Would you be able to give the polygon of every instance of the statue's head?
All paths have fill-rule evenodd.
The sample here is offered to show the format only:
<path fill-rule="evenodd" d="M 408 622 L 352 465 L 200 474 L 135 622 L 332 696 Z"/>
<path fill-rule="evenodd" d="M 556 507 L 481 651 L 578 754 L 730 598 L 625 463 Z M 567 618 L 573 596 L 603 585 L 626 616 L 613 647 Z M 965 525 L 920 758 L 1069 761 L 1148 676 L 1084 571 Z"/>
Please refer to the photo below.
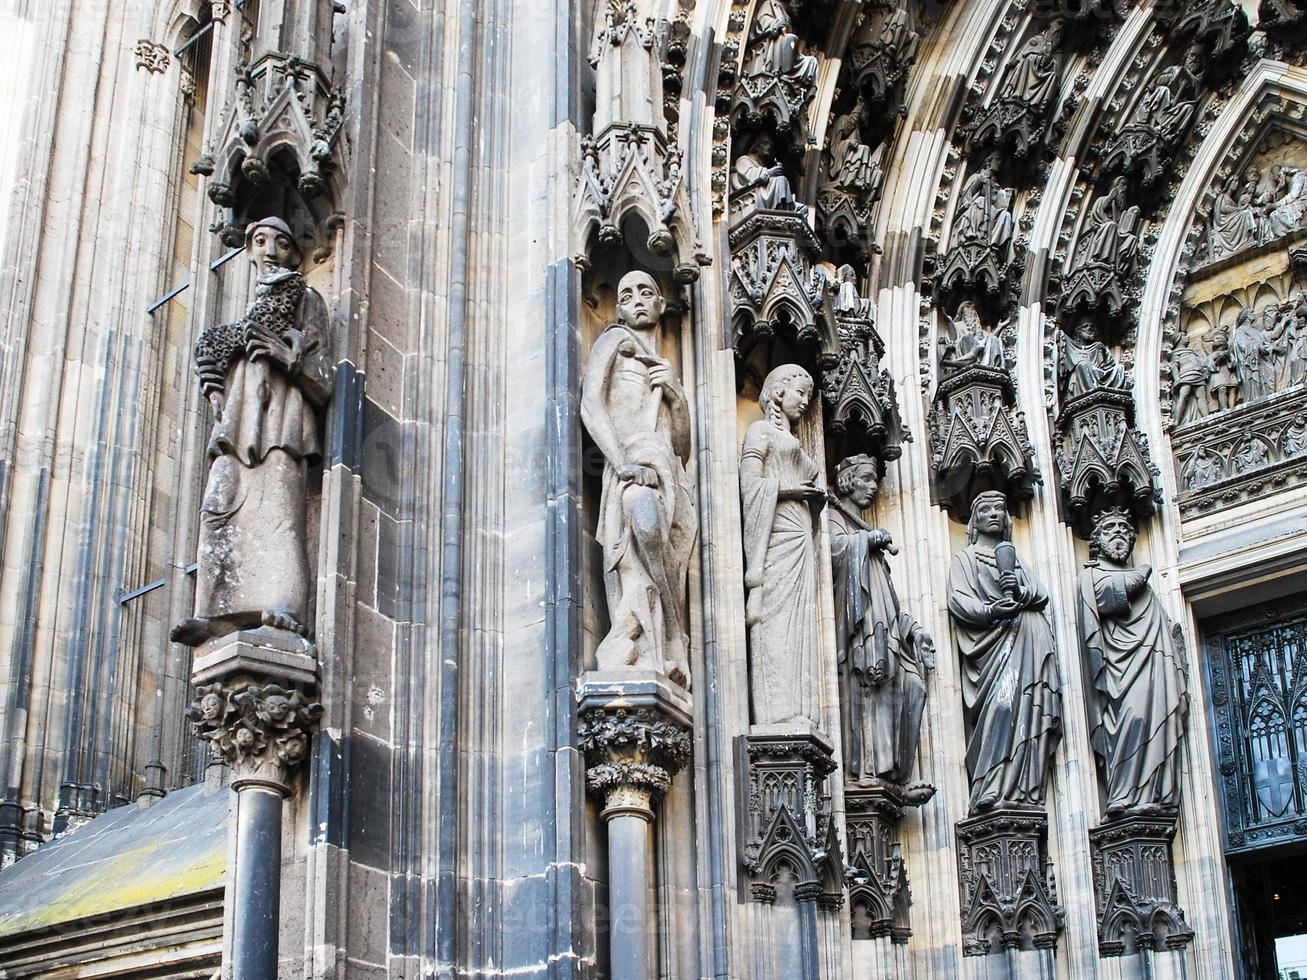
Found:
<path fill-rule="evenodd" d="M 750 153 L 768 165 L 774 162 L 776 156 L 774 136 L 765 131 L 756 137 L 750 148 Z"/>
<path fill-rule="evenodd" d="M 1117 564 L 1124 564 L 1130 559 L 1136 539 L 1136 533 L 1127 512 L 1119 508 L 1109 508 L 1098 515 L 1095 519 L 1092 531 L 1090 545 L 1091 555 L 1104 557 Z"/>
<path fill-rule="evenodd" d="M 1078 321 L 1073 329 L 1073 334 L 1077 340 L 1084 344 L 1088 344 L 1097 340 L 1097 329 L 1091 317 L 1085 316 Z"/>
<path fill-rule="evenodd" d="M 1006 541 L 1011 540 L 1012 526 L 1005 495 L 999 491 L 987 491 L 978 495 L 972 503 L 970 517 L 967 527 L 968 542 L 973 544 L 982 534 Z"/>
<path fill-rule="evenodd" d="M 267 273 L 275 268 L 298 269 L 303 261 L 303 253 L 286 221 L 276 217 L 268 217 L 253 222 L 246 229 L 246 250 L 252 262 L 260 273 Z"/>
<path fill-rule="evenodd" d="M 873 458 L 865 454 L 859 454 L 844 459 L 836 466 L 835 481 L 837 493 L 860 509 L 865 509 L 873 503 L 878 491 L 879 476 L 877 463 Z"/>
<path fill-rule="evenodd" d="M 760 394 L 759 403 L 767 417 L 774 418 L 782 415 L 792 423 L 797 422 L 807 410 L 813 393 L 814 384 L 811 375 L 798 364 L 786 364 L 773 369 L 764 380 Z"/>
<path fill-rule="evenodd" d="M 1196 77 L 1201 74 L 1205 60 L 1203 50 L 1200 45 L 1195 44 L 1189 47 L 1186 52 L 1184 58 L 1184 66 L 1190 73 Z"/>
<path fill-rule="evenodd" d="M 619 321 L 628 327 L 639 328 L 650 328 L 657 325 L 666 308 L 666 303 L 656 282 L 648 273 L 636 270 L 625 274 L 618 283 L 616 304 Z"/>
<path fill-rule="evenodd" d="M 1119 175 L 1113 179 L 1110 188 L 1110 195 L 1121 197 L 1125 195 L 1127 188 L 1127 178 L 1123 175 Z"/>
<path fill-rule="evenodd" d="M 1236 326 L 1241 326 L 1250 323 L 1255 315 L 1254 307 L 1248 306 L 1241 309 L 1236 318 Z"/>

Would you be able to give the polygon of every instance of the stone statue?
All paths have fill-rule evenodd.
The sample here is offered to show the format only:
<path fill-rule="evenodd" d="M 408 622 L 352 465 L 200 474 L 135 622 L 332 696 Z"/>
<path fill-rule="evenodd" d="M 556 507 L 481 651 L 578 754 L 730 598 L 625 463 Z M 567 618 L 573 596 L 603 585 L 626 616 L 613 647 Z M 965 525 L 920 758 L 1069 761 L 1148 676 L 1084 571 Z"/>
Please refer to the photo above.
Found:
<path fill-rule="evenodd" d="M 1217 403 L 1219 412 L 1235 407 L 1240 386 L 1233 355 L 1229 345 L 1228 333 L 1221 328 L 1212 333 L 1212 353 L 1211 357 L 1212 371 L 1208 384 L 1210 393 Z"/>
<path fill-rule="evenodd" d="M 1000 369 L 1006 369 L 1005 353 L 1002 341 L 997 332 L 989 330 L 984 323 L 974 302 L 966 299 L 959 304 L 955 317 L 949 319 L 954 338 L 944 340 L 940 363 L 946 375 L 951 376 L 967 368 L 976 366 Z"/>
<path fill-rule="evenodd" d="M 852 109 L 836 118 L 829 141 L 830 151 L 829 173 L 831 182 L 843 190 L 871 195 L 879 190 L 883 175 L 879 165 L 883 144 L 875 150 L 864 141 L 863 133 L 866 125 L 867 110 L 860 97 Z"/>
<path fill-rule="evenodd" d="M 1265 398 L 1275 391 L 1278 355 L 1283 351 L 1274 343 L 1278 338 L 1257 326 L 1255 310 L 1251 307 L 1244 307 L 1238 315 L 1229 349 L 1233 367 L 1238 378 L 1244 403 Z"/>
<path fill-rule="evenodd" d="M 601 547 L 610 630 L 596 651 L 599 670 L 641 667 L 662 672 L 675 682 L 689 687 L 687 577 L 689 560 L 697 534 L 697 519 L 691 486 L 685 467 L 691 452 L 689 411 L 685 394 L 668 361 L 659 354 L 660 324 L 666 305 L 655 280 L 645 272 L 632 271 L 620 280 L 617 293 L 618 322 L 604 330 L 591 349 L 582 386 L 581 415 L 586 428 L 605 459 L 596 538 Z"/>
<path fill-rule="evenodd" d="M 859 455 L 843 460 L 836 469 L 836 496 L 828 513 L 834 579 L 835 611 L 846 779 L 852 782 L 882 781 L 902 785 L 910 775 L 919 738 L 926 691 L 926 674 L 935 667 L 934 639 L 900 606 L 883 552 L 894 553 L 889 533 L 865 524 L 856 513 L 872 504 L 878 488 L 877 463 L 869 456 Z"/>
<path fill-rule="evenodd" d="M 1246 473 L 1264 466 L 1269 462 L 1269 454 L 1266 445 L 1259 439 L 1250 435 L 1240 446 L 1232 458 L 1232 468 L 1236 474 Z"/>
<path fill-rule="evenodd" d="M 1210 453 L 1204 451 L 1196 454 L 1186 476 L 1186 487 L 1190 490 L 1196 490 L 1222 479 L 1222 465 L 1220 459 Z"/>
<path fill-rule="evenodd" d="M 1017 54 L 1002 84 L 999 96 L 1022 102 L 1042 112 L 1057 94 L 1058 49 L 1063 29 L 1060 22 L 1055 22 L 1043 31 L 1029 38 Z"/>
<path fill-rule="evenodd" d="M 971 781 L 970 813 L 975 814 L 1006 805 L 1038 807 L 1043 804 L 1047 772 L 1061 735 L 1061 682 L 1050 624 L 1044 612 L 1049 598 L 1017 556 L 1010 541 L 1011 523 L 1002 492 L 991 491 L 980 494 L 972 504 L 968 533 L 969 545 L 952 560 L 947 583 L 947 601 L 963 663 L 963 700 L 968 728 L 967 763 Z"/>
<path fill-rule="evenodd" d="M 1253 190 L 1248 184 L 1240 185 L 1237 175 L 1232 175 L 1226 181 L 1221 193 L 1214 201 L 1208 226 L 1209 259 L 1215 261 L 1246 248 L 1256 245 L 1259 240 L 1259 214 L 1253 200 Z"/>
<path fill-rule="evenodd" d="M 1013 229 L 1013 217 L 1010 209 L 1012 191 L 999 183 L 997 176 L 1002 162 L 998 153 L 990 155 L 983 167 L 969 177 L 961 189 L 959 206 L 950 237 L 950 246 L 939 281 L 943 287 L 970 286 L 995 294 L 1000 290 L 1002 271 Z"/>
<path fill-rule="evenodd" d="M 194 357 L 201 388 L 213 412 L 214 423 L 208 445 L 209 471 L 201 509 L 194 617 L 177 624 L 170 633 L 173 641 L 192 646 L 238 630 L 265 626 L 310 635 L 309 605 L 312 594 L 306 538 L 306 468 L 321 459 L 316 412 L 328 402 L 332 389 L 329 316 L 321 295 L 307 286 L 298 268 L 304 257 L 287 223 L 276 217 L 253 222 L 246 231 L 246 252 L 255 269 L 255 295 L 241 320 L 205 328 L 195 344 Z"/>
<path fill-rule="evenodd" d="M 1276 335 L 1282 338 L 1284 350 L 1284 365 L 1280 372 L 1279 388 L 1297 386 L 1307 382 L 1307 293 L 1300 293 L 1291 304 L 1287 304 L 1280 316 L 1276 329 Z"/>
<path fill-rule="evenodd" d="M 754 207 L 762 209 L 796 211 L 806 213 L 806 206 L 796 202 L 790 183 L 782 165 L 776 161 L 775 138 L 769 133 L 765 132 L 758 135 L 748 151 L 737 157 L 731 177 L 732 200 L 744 200 Z"/>
<path fill-rule="evenodd" d="M 1085 316 L 1079 320 L 1073 331 L 1073 336 L 1059 330 L 1057 335 L 1059 356 L 1058 361 L 1059 389 L 1064 402 L 1100 389 L 1125 389 L 1128 385 L 1126 371 L 1105 343 L 1098 339 L 1093 318 Z"/>
<path fill-rule="evenodd" d="M 1307 171 L 1282 163 L 1276 163 L 1271 170 L 1271 190 L 1265 195 L 1267 240 L 1292 233 L 1302 227 L 1307 209 Z"/>
<path fill-rule="evenodd" d="M 825 276 L 825 287 L 831 298 L 831 304 L 836 313 L 845 317 L 875 320 L 876 308 L 872 300 L 861 295 L 857 279 L 857 270 L 850 264 L 846 263 L 831 271 L 832 267 L 831 263 L 824 263 L 817 267 Z"/>
<path fill-rule="evenodd" d="M 747 596 L 746 617 L 750 648 L 750 687 L 755 725 L 780 724 L 804 718 L 816 724 L 820 718 L 820 676 L 818 658 L 815 513 L 826 503 L 826 491 L 818 485 L 819 467 L 805 452 L 793 430 L 810 405 L 814 389 L 813 378 L 800 366 L 788 363 L 772 370 L 764 381 L 759 399 L 765 418 L 750 424 L 743 442 L 740 467 Z"/>
<path fill-rule="evenodd" d="M 1015 158 L 1024 159 L 1042 141 L 1058 93 L 1059 47 L 1063 30 L 1061 22 L 1056 20 L 1043 31 L 1030 37 L 1016 54 L 1004 75 L 994 99 L 977 119 L 973 139 L 977 146 L 1002 146 Z"/>
<path fill-rule="evenodd" d="M 1180 331 L 1168 355 L 1173 397 L 1173 416 L 1176 425 L 1181 426 L 1209 415 L 1208 385 L 1213 371 L 1212 360 L 1194 345 L 1188 333 Z"/>
<path fill-rule="evenodd" d="M 1091 742 L 1102 764 L 1106 788 L 1108 817 L 1173 813 L 1178 808 L 1180 788 L 1180 745 L 1185 731 L 1189 709 L 1187 665 L 1170 620 L 1149 584 L 1152 567 L 1129 565 L 1136 535 L 1125 511 L 1114 509 L 1103 512 L 1093 524 L 1090 559 L 1080 577 L 1079 624 L 1091 693 L 1088 704 Z"/>
<path fill-rule="evenodd" d="M 1118 309 L 1123 305 L 1126 286 L 1138 263 L 1139 253 L 1137 233 L 1140 212 L 1137 206 L 1125 207 L 1127 184 L 1125 177 L 1119 176 L 1113 180 L 1108 193 L 1096 199 L 1090 209 L 1085 228 L 1079 236 L 1067 272 L 1073 294 L 1066 304 L 1074 308 L 1081 297 L 1073 295 L 1077 287 L 1090 292 L 1083 299 L 1086 305 L 1099 305 L 1099 299 L 1093 294 L 1100 291 L 1106 293 L 1106 305 L 1111 309 Z M 1081 283 L 1076 282 L 1077 273 L 1101 270 Z"/>
<path fill-rule="evenodd" d="M 748 45 L 743 70 L 746 75 L 754 78 L 764 76 L 785 77 L 805 87 L 815 84 L 817 69 L 817 60 L 814 56 L 803 54 L 799 38 L 793 32 L 792 19 L 784 0 L 761 0 L 755 12 L 750 29 Z"/>

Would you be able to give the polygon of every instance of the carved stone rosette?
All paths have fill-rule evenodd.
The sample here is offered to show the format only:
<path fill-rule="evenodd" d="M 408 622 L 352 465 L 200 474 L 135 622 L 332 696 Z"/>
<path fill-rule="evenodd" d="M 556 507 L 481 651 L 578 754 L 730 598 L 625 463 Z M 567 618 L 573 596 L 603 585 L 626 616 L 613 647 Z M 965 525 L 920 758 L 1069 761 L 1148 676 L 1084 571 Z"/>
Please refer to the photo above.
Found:
<path fill-rule="evenodd" d="M 1023 414 L 1015 409 L 1015 395 L 1009 373 L 1003 368 L 972 366 L 939 382 L 929 416 L 931 454 L 938 504 L 946 508 L 958 521 L 966 523 L 974 494 L 985 488 L 1002 488 L 1015 500 L 1031 499 L 1035 482 L 1039 482 Z"/>
<path fill-rule="evenodd" d="M 742 810 L 744 848 L 740 859 L 750 879 L 749 892 L 753 900 L 765 903 L 776 902 L 782 881 L 792 880 L 794 897 L 798 902 L 815 901 L 823 910 L 836 911 L 844 904 L 843 885 L 846 874 L 835 824 L 823 786 L 836 767 L 829 742 L 816 733 L 770 734 L 756 733 L 739 737 L 740 772 L 747 780 Z"/>
<path fill-rule="evenodd" d="M 1179 905 L 1171 848 L 1176 829 L 1176 817 L 1168 815 L 1156 816 L 1128 816 L 1090 831 L 1100 955 L 1119 956 L 1146 949 L 1182 949 L 1194 936 Z"/>
<path fill-rule="evenodd" d="M 1149 454 L 1146 436 L 1134 426 L 1133 395 L 1128 389 L 1101 388 L 1089 392 L 1067 403 L 1059 414 L 1056 425 L 1058 443 L 1056 455 L 1060 490 L 1066 519 L 1084 538 L 1088 536 L 1094 516 L 1108 506 L 1121 505 L 1130 507 L 1138 520 L 1142 520 L 1153 512 L 1162 497 L 1157 482 L 1161 477 Z"/>
<path fill-rule="evenodd" d="M 964 955 L 986 955 L 1008 950 L 1053 948 L 1062 927 L 1064 914 L 1058 903 L 1056 885 L 1051 862 L 1046 855 L 1047 815 L 1041 810 L 1004 808 L 966 819 L 957 825 Z"/>
<path fill-rule="evenodd" d="M 210 742 L 215 755 L 234 769 L 233 786 L 262 785 L 289 797 L 292 775 L 308 756 L 310 733 L 323 709 L 321 704 L 310 702 L 297 690 L 289 690 L 276 683 L 259 683 L 252 678 L 242 677 L 230 681 L 197 686 L 187 717 L 193 723 L 197 737 Z"/>
<path fill-rule="evenodd" d="M 603 818 L 608 819 L 619 813 L 637 815 L 648 821 L 653 821 L 655 803 L 670 787 L 672 779 L 690 759 L 691 747 L 687 724 L 683 719 L 652 704 L 644 706 L 624 705 L 616 701 L 610 706 L 591 706 L 583 708 L 578 723 L 579 745 L 587 760 L 586 782 L 588 789 L 604 802 Z"/>
<path fill-rule="evenodd" d="M 864 940 L 890 937 L 894 943 L 906 943 L 911 934 L 909 913 L 911 898 L 906 869 L 897 837 L 897 829 L 907 806 L 921 805 L 933 795 L 933 788 L 921 787 L 914 796 L 907 796 L 900 787 L 890 784 L 875 786 L 845 786 L 845 829 L 849 852 L 848 891 L 853 940 Z"/>

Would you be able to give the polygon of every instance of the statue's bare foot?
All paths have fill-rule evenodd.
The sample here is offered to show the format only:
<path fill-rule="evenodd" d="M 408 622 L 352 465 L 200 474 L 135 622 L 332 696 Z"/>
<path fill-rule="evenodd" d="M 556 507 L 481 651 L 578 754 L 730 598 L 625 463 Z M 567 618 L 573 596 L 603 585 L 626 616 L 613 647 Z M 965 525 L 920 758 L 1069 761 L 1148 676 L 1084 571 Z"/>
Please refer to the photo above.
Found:
<path fill-rule="evenodd" d="M 308 636 L 307 627 L 300 623 L 296 617 L 288 611 L 283 609 L 277 610 L 267 610 L 262 613 L 261 620 L 263 626 L 280 629 L 295 633 L 301 636 Z"/>
<path fill-rule="evenodd" d="M 985 812 L 993 809 L 998 801 L 998 797 L 996 793 L 991 792 L 983 795 L 976 800 L 972 808 L 974 812 Z"/>
<path fill-rule="evenodd" d="M 193 647 L 201 645 L 214 635 L 212 629 L 210 621 L 205 618 L 188 618 L 174 625 L 170 631 L 169 636 L 171 641 Z"/>
<path fill-rule="evenodd" d="M 1118 803 L 1113 803 L 1108 806 L 1106 810 L 1106 815 L 1108 819 L 1116 819 L 1125 816 L 1129 810 L 1124 804 Z"/>

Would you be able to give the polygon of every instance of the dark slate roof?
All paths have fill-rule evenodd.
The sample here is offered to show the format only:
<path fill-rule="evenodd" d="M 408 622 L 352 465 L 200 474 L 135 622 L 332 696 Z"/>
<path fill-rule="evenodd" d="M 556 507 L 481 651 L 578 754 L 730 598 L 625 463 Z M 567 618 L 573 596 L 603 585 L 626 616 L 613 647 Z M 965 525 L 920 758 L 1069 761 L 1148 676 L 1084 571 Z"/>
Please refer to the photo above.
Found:
<path fill-rule="evenodd" d="M 145 810 L 131 804 L 106 812 L 66 836 L 51 842 L 0 873 L 0 937 L 133 907 L 163 903 L 223 886 L 227 855 L 227 829 L 231 792 L 226 788 L 208 789 L 201 784 L 173 792 Z"/>

